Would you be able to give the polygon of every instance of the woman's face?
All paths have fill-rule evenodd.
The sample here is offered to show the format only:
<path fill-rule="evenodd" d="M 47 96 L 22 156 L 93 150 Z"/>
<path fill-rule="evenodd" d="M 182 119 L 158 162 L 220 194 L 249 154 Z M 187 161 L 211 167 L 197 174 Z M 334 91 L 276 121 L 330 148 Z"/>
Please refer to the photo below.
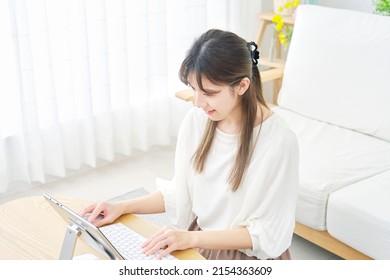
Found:
<path fill-rule="evenodd" d="M 202 77 L 202 84 L 205 92 L 202 91 L 197 83 L 196 76 L 193 72 L 188 76 L 188 81 L 191 87 L 194 91 L 195 105 L 200 108 L 202 108 L 209 118 L 214 121 L 220 121 L 230 119 L 234 119 L 240 116 L 240 98 L 242 94 L 244 94 L 249 85 L 249 79 L 245 80 L 245 85 L 240 84 L 234 87 L 232 87 L 225 85 L 214 84 L 204 77 Z"/>

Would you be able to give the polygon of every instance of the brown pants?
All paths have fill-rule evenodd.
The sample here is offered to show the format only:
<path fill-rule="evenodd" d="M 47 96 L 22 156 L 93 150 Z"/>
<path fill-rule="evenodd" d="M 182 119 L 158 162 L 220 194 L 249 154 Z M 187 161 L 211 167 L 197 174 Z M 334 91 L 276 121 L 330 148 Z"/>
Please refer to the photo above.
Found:
<path fill-rule="evenodd" d="M 199 248 L 198 250 L 200 254 L 204 257 L 209 260 L 259 260 L 255 257 L 251 257 L 238 250 L 229 250 L 207 249 L 203 249 Z M 291 260 L 291 258 L 289 250 L 287 249 L 283 254 L 276 258 L 271 259 L 273 260 Z M 200 231 L 202 230 L 197 223 L 197 219 L 195 219 L 189 227 L 188 230 L 191 231 Z"/>

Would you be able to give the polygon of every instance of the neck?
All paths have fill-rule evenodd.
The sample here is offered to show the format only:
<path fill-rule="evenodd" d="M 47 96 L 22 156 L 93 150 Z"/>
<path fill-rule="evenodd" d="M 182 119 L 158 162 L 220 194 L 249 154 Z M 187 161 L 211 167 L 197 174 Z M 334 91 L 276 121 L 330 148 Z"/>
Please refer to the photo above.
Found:
<path fill-rule="evenodd" d="M 242 124 L 242 117 L 241 109 L 237 108 L 229 117 L 223 120 L 218 122 L 217 128 L 223 132 L 229 134 L 239 134 L 241 130 Z M 262 105 L 258 104 L 258 105 L 254 127 L 258 126 L 259 125 L 267 119 L 274 113 Z"/>
<path fill-rule="evenodd" d="M 241 129 L 242 123 L 242 117 L 241 108 L 238 108 L 232 112 L 228 117 L 218 122 L 217 128 L 223 132 L 229 134 L 239 134 Z"/>

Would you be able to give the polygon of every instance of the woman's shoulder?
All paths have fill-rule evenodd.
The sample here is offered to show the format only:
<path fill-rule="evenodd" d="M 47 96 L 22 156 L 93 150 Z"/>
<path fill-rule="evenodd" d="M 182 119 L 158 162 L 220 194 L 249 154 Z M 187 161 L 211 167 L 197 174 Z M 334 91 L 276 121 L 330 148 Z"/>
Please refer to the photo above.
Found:
<path fill-rule="evenodd" d="M 282 117 L 277 114 L 275 111 L 268 121 L 270 121 L 269 124 L 269 132 L 272 138 L 273 145 L 279 144 L 281 146 L 286 147 L 287 144 L 293 145 L 297 145 L 297 139 L 296 135 L 289 127 Z"/>
<path fill-rule="evenodd" d="M 183 123 L 200 124 L 205 124 L 205 123 L 207 120 L 207 118 L 202 110 L 196 107 L 193 107 L 189 109 L 184 118 Z"/>
<path fill-rule="evenodd" d="M 290 137 L 295 137 L 295 133 L 292 131 L 288 125 L 280 115 L 276 112 L 275 111 L 273 118 L 274 116 L 274 121 L 277 127 L 279 132 L 286 135 Z"/>
<path fill-rule="evenodd" d="M 193 107 L 188 110 L 183 119 L 181 125 L 181 129 L 184 133 L 185 130 L 187 133 L 191 133 L 191 131 L 202 131 L 205 126 L 207 119 L 207 118 L 202 110 L 198 108 L 194 107 Z"/>

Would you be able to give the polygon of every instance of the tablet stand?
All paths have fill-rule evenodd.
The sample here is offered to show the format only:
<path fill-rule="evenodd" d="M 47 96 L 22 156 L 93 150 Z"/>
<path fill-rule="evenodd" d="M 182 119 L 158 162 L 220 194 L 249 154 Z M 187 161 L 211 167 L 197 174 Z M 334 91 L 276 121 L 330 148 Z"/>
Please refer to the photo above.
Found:
<path fill-rule="evenodd" d="M 78 237 L 82 237 L 90 246 L 96 250 L 102 252 L 100 253 L 105 254 L 112 260 L 116 259 L 116 258 L 112 251 L 108 247 L 103 244 L 86 230 L 86 229 L 79 225 L 75 222 L 71 223 L 73 224 L 67 226 L 64 239 L 61 250 L 59 260 L 72 260 L 73 258 L 74 252 Z"/>
<path fill-rule="evenodd" d="M 72 260 L 73 258 L 74 250 L 76 245 L 77 239 L 82 233 L 81 229 L 77 224 L 73 224 L 68 226 L 67 227 L 64 239 L 62 246 L 60 255 L 59 259 L 62 260 Z"/>

